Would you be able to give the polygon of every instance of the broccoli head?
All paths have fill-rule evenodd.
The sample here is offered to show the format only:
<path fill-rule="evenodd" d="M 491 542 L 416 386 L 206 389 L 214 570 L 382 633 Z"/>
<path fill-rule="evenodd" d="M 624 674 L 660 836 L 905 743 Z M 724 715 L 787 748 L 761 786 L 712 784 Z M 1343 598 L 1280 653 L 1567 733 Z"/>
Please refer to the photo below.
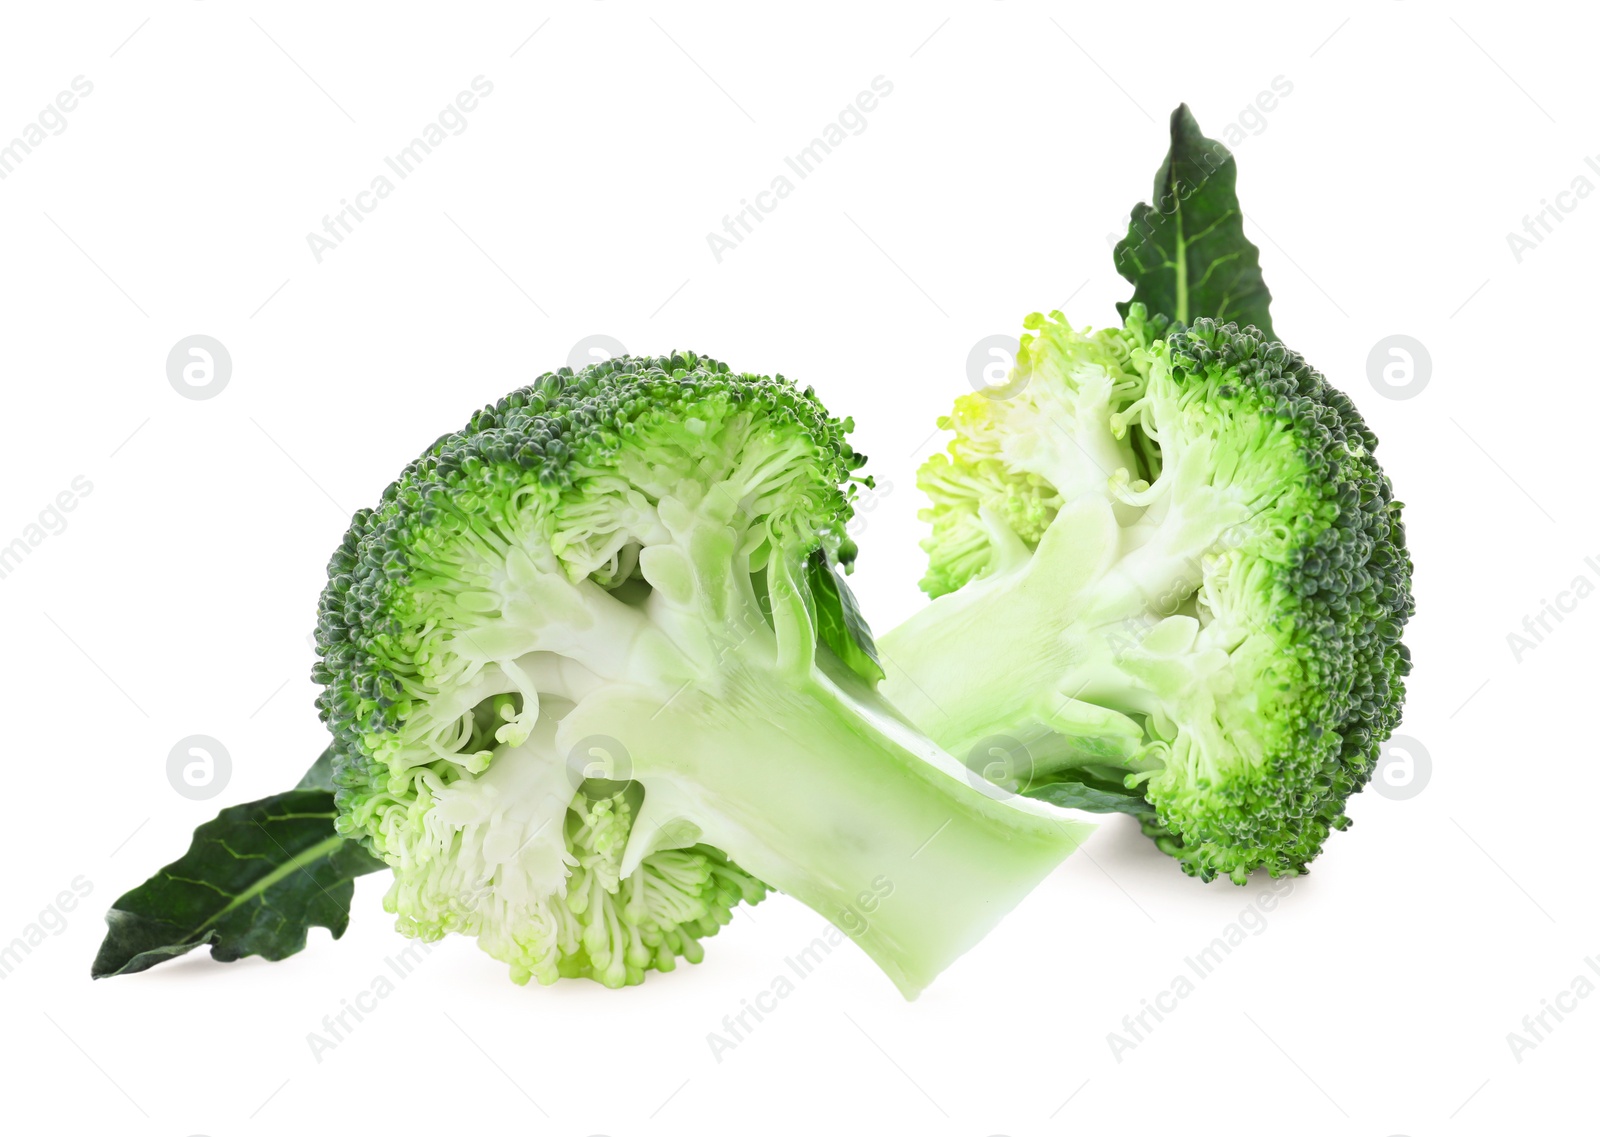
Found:
<path fill-rule="evenodd" d="M 700 941 L 773 886 L 811 906 L 852 936 L 910 997 L 981 935 L 1079 842 L 1086 829 L 1046 803 L 1011 798 L 977 779 L 908 725 L 877 693 L 872 640 L 837 572 L 855 553 L 845 533 L 863 460 L 810 390 L 682 353 L 665 358 L 624 358 L 541 376 L 433 444 L 353 524 L 331 562 L 318 626 L 320 709 L 335 735 L 338 826 L 394 869 L 386 904 L 411 936 L 472 935 L 521 982 L 582 975 L 618 987 L 701 956 Z"/>
<path fill-rule="evenodd" d="M 1295 353 L 1254 329 L 1200 319 L 1185 327 L 1149 319 L 1135 303 L 1123 328 L 1080 334 L 1059 315 L 1032 315 L 1008 388 L 963 397 L 941 425 L 956 432 L 946 451 L 924 464 L 918 481 L 931 500 L 927 607 L 881 639 L 890 699 L 942 745 L 1015 788 L 1057 804 L 1132 813 L 1185 871 L 1208 880 L 1223 874 L 1240 883 L 1258 867 L 1276 876 L 1303 872 L 1331 831 L 1347 828 L 1346 800 L 1364 785 L 1399 718 L 1409 658 L 1400 634 L 1414 607 L 1399 504 L 1374 456 L 1377 441 L 1350 401 Z"/>

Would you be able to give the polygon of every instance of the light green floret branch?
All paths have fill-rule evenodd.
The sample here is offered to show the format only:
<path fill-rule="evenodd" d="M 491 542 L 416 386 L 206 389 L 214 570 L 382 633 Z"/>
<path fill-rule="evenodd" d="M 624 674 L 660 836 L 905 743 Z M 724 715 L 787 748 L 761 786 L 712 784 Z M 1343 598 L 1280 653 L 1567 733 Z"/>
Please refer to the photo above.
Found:
<path fill-rule="evenodd" d="M 873 645 L 836 570 L 855 553 L 844 532 L 862 460 L 844 440 L 849 427 L 784 380 L 734 374 L 712 360 L 686 356 L 619 360 L 541 378 L 435 444 L 355 521 L 332 565 L 319 616 L 321 707 L 337 738 L 338 826 L 394 868 L 387 905 L 409 935 L 471 934 L 521 982 L 583 975 L 617 987 L 701 954 L 700 942 L 772 886 L 840 924 L 910 997 L 974 942 L 1076 846 L 1087 830 L 1054 808 L 989 787 L 917 732 L 877 694 Z"/>

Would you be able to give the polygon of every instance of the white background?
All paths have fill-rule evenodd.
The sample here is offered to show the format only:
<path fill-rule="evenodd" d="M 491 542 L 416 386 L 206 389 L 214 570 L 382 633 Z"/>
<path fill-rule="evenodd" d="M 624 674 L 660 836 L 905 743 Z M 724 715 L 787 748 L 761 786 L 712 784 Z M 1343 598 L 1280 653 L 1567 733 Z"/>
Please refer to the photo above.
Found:
<path fill-rule="evenodd" d="M 1600 945 L 1593 899 L 1594 653 L 1600 601 L 1586 599 L 1519 661 L 1506 637 L 1581 575 L 1600 583 L 1593 491 L 1595 248 L 1600 200 L 1587 199 L 1518 264 L 1505 235 L 1571 183 L 1600 144 L 1591 54 L 1597 28 L 1573 6 L 1289 5 L 630 5 L 439 8 L 176 2 L 6 10 L 0 142 L 19 132 L 79 74 L 94 90 L 0 185 L 5 473 L 0 489 L 0 545 L 19 535 L 80 474 L 93 490 L 0 586 L 8 768 L 0 942 L 20 934 L 79 875 L 94 891 L 0 986 L 0 1106 L 14 1123 L 141 1134 L 426 1131 L 1048 1134 L 1144 1126 L 1199 1133 L 1482 1134 L 1581 1128 L 1600 1030 L 1600 998 L 1589 998 L 1517 1062 L 1506 1035 L 1571 984 Z M 1040 307 L 1102 325 L 1129 290 L 1113 271 L 1106 237 L 1149 192 L 1171 108 L 1186 99 L 1214 138 L 1281 74 L 1294 88 L 1238 148 L 1242 199 L 1271 289 L 1278 332 L 1351 394 L 1381 439 L 1417 563 L 1413 678 L 1402 732 L 1431 757 L 1432 777 L 1409 801 L 1365 793 L 1313 872 L 1178 1010 L 1118 1062 L 1106 1040 L 1262 891 L 1188 880 L 1118 818 L 913 1005 L 854 950 L 838 952 L 720 1063 L 705 1040 L 819 931 L 821 919 L 783 897 L 746 912 L 708 946 L 708 961 L 620 993 L 581 983 L 520 990 L 468 941 L 447 943 L 319 1064 L 305 1038 L 404 946 L 380 908 L 383 878 L 360 880 L 350 933 L 282 964 L 183 962 L 92 986 L 87 973 L 110 901 L 177 854 L 216 807 L 284 789 L 321 748 L 307 640 L 326 561 L 348 522 L 424 445 L 599 332 L 643 353 L 682 347 L 814 385 L 835 412 L 851 414 L 884 492 L 867 518 L 855 586 L 874 625 L 886 629 L 919 604 L 915 465 L 932 447 L 933 420 L 965 389 L 968 349 Z M 705 238 L 880 74 L 894 92 L 742 245 L 716 262 Z M 305 239 L 480 74 L 494 93 L 320 265 Z M 233 757 L 232 783 L 213 801 L 187 801 L 167 784 L 167 751 L 191 733 L 219 738 Z M 206 401 L 179 397 L 164 373 L 169 348 L 194 332 L 219 338 L 234 360 L 229 386 Z M 1427 345 L 1432 378 L 1413 399 L 1387 399 L 1368 381 L 1368 351 L 1396 332 Z"/>

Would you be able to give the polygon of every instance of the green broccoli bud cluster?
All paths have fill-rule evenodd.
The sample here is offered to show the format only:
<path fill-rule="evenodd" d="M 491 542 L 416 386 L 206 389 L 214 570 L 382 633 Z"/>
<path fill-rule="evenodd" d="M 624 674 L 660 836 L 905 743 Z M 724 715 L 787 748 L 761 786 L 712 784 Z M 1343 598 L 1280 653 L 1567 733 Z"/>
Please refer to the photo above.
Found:
<path fill-rule="evenodd" d="M 904 725 L 874 693 L 870 642 L 834 571 L 855 553 L 845 534 L 862 459 L 845 440 L 851 423 L 829 416 L 810 391 L 687 354 L 618 360 L 541 377 L 433 444 L 354 522 L 332 561 L 318 616 L 320 709 L 336 738 L 337 831 L 360 842 L 395 871 L 387 905 L 409 935 L 471 934 L 520 981 L 583 975 L 617 987 L 701 954 L 699 942 L 774 885 L 839 921 L 871 881 L 889 876 L 897 897 L 856 938 L 909 994 L 916 992 L 1076 845 L 1084 830 L 1045 806 L 973 791 L 958 765 Z M 597 777 L 587 770 L 596 739 L 614 766 Z"/>
<path fill-rule="evenodd" d="M 1121 787 L 1125 809 L 1192 875 L 1242 880 L 1256 868 L 1278 875 L 1302 872 L 1331 831 L 1347 827 L 1346 800 L 1366 782 L 1398 717 L 1409 660 L 1399 636 L 1413 608 L 1400 508 L 1373 454 L 1377 442 L 1349 401 L 1295 353 L 1255 330 L 1201 319 L 1184 328 L 1149 320 L 1135 304 L 1123 328 L 1079 334 L 1058 315 L 1029 317 L 1012 397 L 967 396 L 941 424 L 957 433 L 946 452 L 927 461 L 918 480 L 932 501 L 927 590 L 938 599 L 882 640 L 890 698 L 947 748 L 959 754 L 980 739 L 1003 735 L 1026 740 L 1032 759 L 1022 790 L 1048 800 L 1081 806 L 1090 792 Z M 973 659 L 986 627 L 1017 633 L 993 638 L 993 667 Z"/>

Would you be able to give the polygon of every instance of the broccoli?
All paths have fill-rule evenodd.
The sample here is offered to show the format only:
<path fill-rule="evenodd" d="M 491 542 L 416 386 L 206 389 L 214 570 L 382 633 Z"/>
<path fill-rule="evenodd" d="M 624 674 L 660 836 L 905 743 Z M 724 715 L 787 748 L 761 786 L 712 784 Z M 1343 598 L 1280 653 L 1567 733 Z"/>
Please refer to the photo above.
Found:
<path fill-rule="evenodd" d="M 931 500 L 927 606 L 879 641 L 890 673 L 883 692 L 939 743 L 1015 790 L 1063 805 L 1129 813 L 1192 876 L 1243 880 L 1258 867 L 1275 876 L 1303 873 L 1331 831 L 1347 828 L 1346 800 L 1364 785 L 1400 713 L 1409 657 L 1400 635 L 1413 607 L 1400 507 L 1373 455 L 1377 441 L 1349 400 L 1293 352 L 1256 330 L 1203 318 L 1178 326 L 1134 303 L 1122 328 L 1080 334 L 1058 313 L 1031 316 L 1008 388 L 964 396 L 940 425 L 955 432 L 947 452 L 928 459 L 917 482 Z"/>
<path fill-rule="evenodd" d="M 337 830 L 389 864 L 395 879 L 384 903 L 408 936 L 471 935 L 521 983 L 582 976 L 619 987 L 702 956 L 699 942 L 772 887 L 796 897 L 848 932 L 909 998 L 980 937 L 1079 843 L 1089 829 L 1046 803 L 1007 797 L 919 734 L 879 695 L 872 641 L 839 574 L 856 552 L 845 532 L 864 459 L 845 441 L 852 423 L 830 417 L 811 392 L 686 353 L 660 358 L 623 358 L 542 376 L 435 442 L 354 522 L 332 561 L 318 613 L 319 709 L 334 735 Z"/>

